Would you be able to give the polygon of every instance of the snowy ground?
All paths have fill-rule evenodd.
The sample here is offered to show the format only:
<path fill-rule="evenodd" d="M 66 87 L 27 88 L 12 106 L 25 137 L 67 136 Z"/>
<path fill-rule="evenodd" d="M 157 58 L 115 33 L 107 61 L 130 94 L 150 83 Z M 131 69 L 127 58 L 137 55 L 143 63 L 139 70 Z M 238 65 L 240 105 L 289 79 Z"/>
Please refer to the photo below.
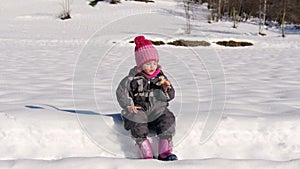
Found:
<path fill-rule="evenodd" d="M 233 29 L 230 22 L 208 24 L 205 19 L 207 10 L 203 9 L 198 13 L 200 22 L 194 23 L 191 36 L 183 33 L 185 21 L 183 17 L 182 8 L 176 3 L 170 0 L 147 4 L 129 1 L 116 5 L 101 3 L 93 9 L 84 1 L 73 1 L 71 5 L 71 20 L 63 21 L 56 18 L 61 8 L 59 0 L 40 0 L 20 1 L 13 0 L 0 3 L 0 144 L 0 169 L 69 168 L 79 169 L 90 168 L 157 168 L 254 169 L 298 169 L 300 165 L 300 66 L 299 52 L 300 46 L 299 33 L 289 33 L 285 39 L 281 38 L 278 30 L 270 29 L 266 31 L 267 37 L 257 36 L 258 26 L 253 23 L 240 23 L 238 29 Z M 181 160 L 174 162 L 162 162 L 155 160 L 131 160 L 138 157 L 132 141 L 128 136 L 116 114 L 120 112 L 114 93 L 119 82 L 134 64 L 133 44 L 127 43 L 140 33 L 154 40 L 170 41 L 176 39 L 205 40 L 213 44 L 208 47 L 199 47 L 189 48 L 166 45 L 157 47 L 161 58 L 160 63 L 172 81 L 176 90 L 176 99 L 170 103 L 170 107 L 177 117 L 177 132 L 175 138 L 175 152 Z M 216 124 L 216 130 L 208 140 L 203 141 L 201 135 L 206 128 L 207 120 L 214 111 L 223 113 L 221 120 L 216 117 L 212 124 Z M 232 40 L 253 42 L 254 46 L 232 48 L 219 46 L 214 43 L 219 40 Z M 156 137 L 151 137 L 156 152 Z"/>

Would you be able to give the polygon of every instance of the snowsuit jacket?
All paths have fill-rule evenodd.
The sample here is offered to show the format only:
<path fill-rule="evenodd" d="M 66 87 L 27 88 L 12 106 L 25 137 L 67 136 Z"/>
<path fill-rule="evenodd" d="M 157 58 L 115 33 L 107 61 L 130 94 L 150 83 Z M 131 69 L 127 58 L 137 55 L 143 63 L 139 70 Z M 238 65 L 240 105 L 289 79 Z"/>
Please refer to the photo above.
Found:
<path fill-rule="evenodd" d="M 159 82 L 159 77 L 164 76 L 166 80 L 167 78 L 162 71 L 154 78 L 149 79 L 142 73 L 137 73 L 136 71 L 137 67 L 135 67 L 130 70 L 129 74 L 125 78 L 121 80 L 116 92 L 118 102 L 123 109 L 122 114 L 123 117 L 128 118 L 133 121 L 144 123 L 152 121 L 156 119 L 161 116 L 168 106 L 168 102 L 173 99 L 175 95 L 175 91 L 172 86 L 168 91 L 164 92 L 163 87 L 156 84 Z M 143 108 L 137 113 L 141 115 L 134 115 L 133 113 L 129 113 L 126 106 L 132 106 L 130 105 L 139 106 Z"/>

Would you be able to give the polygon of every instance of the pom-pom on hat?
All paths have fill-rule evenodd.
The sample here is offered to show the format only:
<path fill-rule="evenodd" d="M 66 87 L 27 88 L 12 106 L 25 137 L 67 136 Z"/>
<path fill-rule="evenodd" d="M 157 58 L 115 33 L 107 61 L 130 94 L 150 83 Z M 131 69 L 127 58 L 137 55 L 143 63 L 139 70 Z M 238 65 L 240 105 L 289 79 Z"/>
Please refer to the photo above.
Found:
<path fill-rule="evenodd" d="M 145 37 L 143 36 L 137 36 L 134 40 L 136 46 L 135 47 L 135 58 L 137 66 L 140 67 L 144 64 L 151 61 L 155 61 L 158 62 L 159 60 L 158 53 L 156 49 L 152 44 L 150 40 L 145 39 Z"/>

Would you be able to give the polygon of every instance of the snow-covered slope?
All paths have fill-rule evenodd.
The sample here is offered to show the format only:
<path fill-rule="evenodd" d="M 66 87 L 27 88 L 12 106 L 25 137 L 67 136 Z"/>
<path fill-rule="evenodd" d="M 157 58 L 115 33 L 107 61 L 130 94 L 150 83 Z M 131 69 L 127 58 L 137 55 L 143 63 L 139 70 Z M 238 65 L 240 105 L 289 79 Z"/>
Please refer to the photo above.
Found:
<path fill-rule="evenodd" d="M 238 29 L 233 29 L 230 22 L 208 24 L 205 19 L 207 12 L 203 7 L 198 14 L 199 22 L 194 22 L 191 35 L 183 34 L 185 23 L 183 9 L 178 3 L 171 1 L 157 1 L 153 3 L 145 3 L 125 1 L 117 5 L 111 5 L 107 3 L 100 3 L 94 8 L 90 7 L 86 1 L 72 1 L 71 6 L 71 20 L 62 21 L 56 18 L 60 11 L 61 5 L 60 0 L 38 0 L 21 1 L 12 0 L 0 3 L 0 133 L 0 169 L 35 168 L 142 168 L 204 168 L 271 169 L 275 168 L 298 169 L 300 165 L 300 89 L 300 71 L 298 54 L 300 46 L 299 33 L 288 34 L 286 38 L 281 38 L 278 30 L 272 29 L 266 31 L 267 37 L 257 36 L 258 26 L 254 23 L 240 23 Z M 160 62 L 164 70 L 172 81 L 176 90 L 176 99 L 170 103 L 170 109 L 177 115 L 177 132 L 174 138 L 175 152 L 181 160 L 169 163 L 152 160 L 131 160 L 138 157 L 132 140 L 123 129 L 118 114 L 121 110 L 116 101 L 115 90 L 119 82 L 134 64 L 133 44 L 128 43 L 134 36 L 143 34 L 148 38 L 168 42 L 175 39 L 202 40 L 210 42 L 211 46 L 190 48 L 167 45 L 157 46 L 160 56 Z M 254 46 L 232 48 L 219 46 L 214 43 L 219 40 L 232 40 L 253 42 Z M 213 135 L 204 141 L 201 136 L 203 131 L 207 131 L 208 121 L 217 125 L 212 127 Z M 151 135 L 155 153 L 157 148 L 156 138 Z M 208 119 L 212 113 L 220 114 L 212 121 Z M 82 88 L 81 84 L 88 84 L 87 88 Z"/>

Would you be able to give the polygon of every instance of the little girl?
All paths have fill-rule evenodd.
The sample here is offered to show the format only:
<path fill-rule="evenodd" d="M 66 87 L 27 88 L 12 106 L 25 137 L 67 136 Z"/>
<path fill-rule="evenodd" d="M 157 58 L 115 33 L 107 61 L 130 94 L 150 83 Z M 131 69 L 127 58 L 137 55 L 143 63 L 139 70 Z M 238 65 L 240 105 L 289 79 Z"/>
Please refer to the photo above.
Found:
<path fill-rule="evenodd" d="M 131 134 L 136 143 L 137 150 L 142 158 L 147 159 L 151 159 L 154 157 L 152 147 L 150 142 L 147 138 L 149 131 L 149 129 L 155 131 L 159 138 L 158 151 L 158 160 L 168 161 L 177 160 L 177 156 L 172 153 L 173 146 L 172 142 L 172 138 L 175 133 L 175 116 L 168 108 L 168 102 L 173 99 L 175 95 L 175 91 L 170 82 L 163 73 L 160 65 L 158 65 L 159 60 L 158 53 L 150 41 L 143 36 L 139 36 L 134 39 L 135 45 L 135 54 L 136 66 L 130 70 L 129 75 L 122 80 L 119 85 L 116 92 L 118 102 L 123 109 L 121 114 L 124 120 L 124 128 L 130 131 Z"/>

